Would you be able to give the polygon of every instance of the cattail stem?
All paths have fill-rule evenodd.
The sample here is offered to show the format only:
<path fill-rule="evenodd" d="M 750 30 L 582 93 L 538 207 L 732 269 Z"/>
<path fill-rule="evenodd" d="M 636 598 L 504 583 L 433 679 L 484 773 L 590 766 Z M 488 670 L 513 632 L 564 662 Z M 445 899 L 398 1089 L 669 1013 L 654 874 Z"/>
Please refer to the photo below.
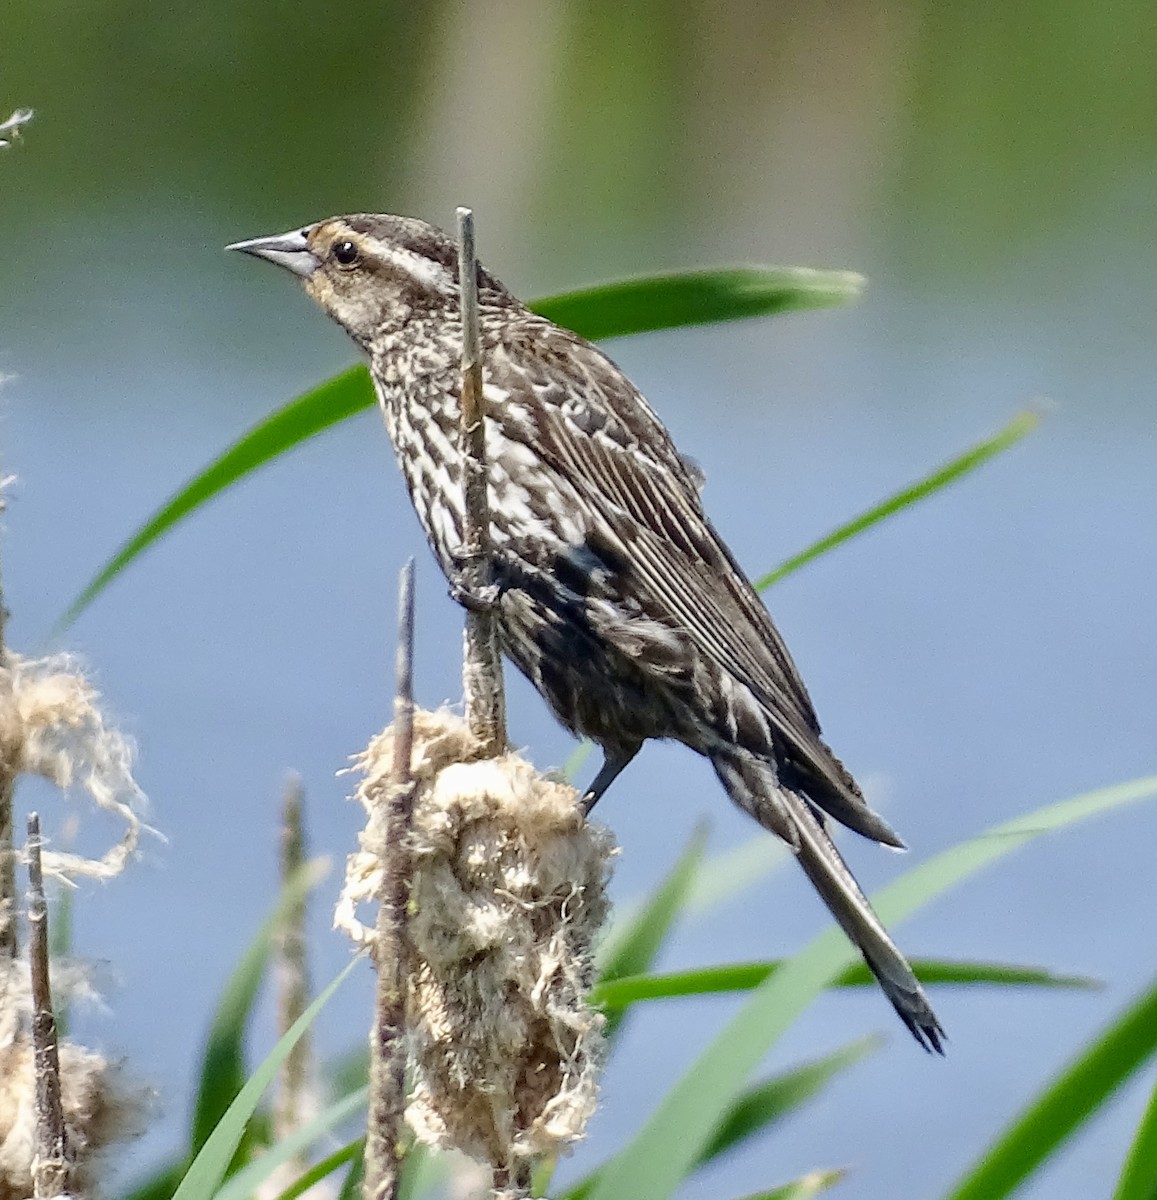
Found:
<path fill-rule="evenodd" d="M 14 797 L 16 772 L 7 755 L 0 753 L 0 963 L 14 960 L 18 952 L 15 855 L 14 832 Z M 0 664 L 4 658 L 3 648 L 0 644 Z"/>
<path fill-rule="evenodd" d="M 15 837 L 14 830 L 14 797 L 17 772 L 16 747 L 0 747 L 0 964 L 14 960 L 19 949 L 17 917 Z M 6 640 L 8 613 L 4 600 L 2 581 L 0 581 L 0 669 L 8 664 L 8 654 Z M 7 504 L 0 498 L 0 515 L 6 510 Z"/>
<path fill-rule="evenodd" d="M 492 1175 L 493 1193 L 495 1197 L 514 1198 L 529 1197 L 531 1189 L 533 1170 L 530 1162 L 521 1159 L 511 1166 L 494 1169 Z"/>
<path fill-rule="evenodd" d="M 405 1104 L 405 982 L 409 965 L 409 941 L 406 928 L 412 866 L 409 833 L 412 821 L 413 783 L 411 771 L 413 724 L 414 567 L 411 559 L 402 570 L 400 581 L 398 645 L 396 663 L 395 735 L 392 777 L 381 849 L 382 878 L 376 933 L 377 989 L 370 1061 L 370 1097 L 363 1192 L 364 1200 L 393 1200 L 397 1196 Z"/>
<path fill-rule="evenodd" d="M 506 750 L 504 687 L 493 602 L 490 597 L 492 550 L 487 485 L 487 464 L 485 442 L 485 410 L 473 214 L 469 208 L 457 208 L 459 248 L 460 305 L 462 325 L 461 441 L 465 503 L 461 583 L 464 591 L 477 601 L 467 609 L 463 673 L 467 724 L 483 745 L 488 756 L 495 757 Z"/>
<path fill-rule="evenodd" d="M 41 864 L 41 840 L 38 814 L 33 813 L 28 816 L 28 932 L 32 998 L 32 1034 L 34 1058 L 36 1123 L 36 1153 L 33 1162 L 34 1195 L 37 1199 L 64 1196 L 70 1192 L 70 1175 L 62 1102 L 57 1030 L 50 985 L 48 946 L 48 919 Z"/>
<path fill-rule="evenodd" d="M 285 1034 L 302 1014 L 310 1001 L 310 988 L 305 927 L 307 912 L 305 893 L 287 912 L 277 940 L 276 962 L 278 983 L 277 1024 L 278 1036 Z M 273 1135 L 275 1143 L 287 1137 L 304 1123 L 303 1104 L 310 1066 L 311 1047 L 308 1033 L 300 1038 L 282 1065 L 273 1110 Z M 304 789 L 299 775 L 292 773 L 286 781 L 282 807 L 280 839 L 280 874 L 282 885 L 297 877 L 306 859 L 306 843 L 303 820 Z M 303 1153 L 294 1164 L 304 1169 L 306 1161 Z"/>

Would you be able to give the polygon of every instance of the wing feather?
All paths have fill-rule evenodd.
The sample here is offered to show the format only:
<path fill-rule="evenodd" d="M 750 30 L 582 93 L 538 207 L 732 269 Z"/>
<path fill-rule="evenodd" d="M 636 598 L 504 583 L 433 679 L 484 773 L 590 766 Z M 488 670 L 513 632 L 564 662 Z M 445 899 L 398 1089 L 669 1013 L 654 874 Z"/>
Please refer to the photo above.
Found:
<path fill-rule="evenodd" d="M 523 435 L 534 436 L 536 458 L 559 476 L 629 553 L 629 583 L 644 611 L 669 613 L 698 648 L 754 693 L 788 755 L 859 813 L 866 808 L 855 783 L 822 740 L 814 708 L 788 650 L 755 591 L 702 510 L 697 483 L 661 423 L 623 374 L 594 346 L 547 323 L 532 322 L 523 340 L 488 359 L 488 378 L 530 412 L 532 431 L 520 422 Z"/>

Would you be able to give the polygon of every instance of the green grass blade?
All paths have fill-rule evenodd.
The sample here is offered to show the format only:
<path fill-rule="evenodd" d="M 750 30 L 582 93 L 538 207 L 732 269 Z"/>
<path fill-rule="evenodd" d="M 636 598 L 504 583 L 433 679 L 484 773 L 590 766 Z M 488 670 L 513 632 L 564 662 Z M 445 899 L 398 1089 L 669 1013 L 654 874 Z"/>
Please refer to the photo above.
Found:
<path fill-rule="evenodd" d="M 698 1165 L 702 1166 L 783 1120 L 816 1096 L 836 1077 L 879 1049 L 885 1042 L 881 1036 L 869 1036 L 852 1042 L 834 1052 L 776 1076 L 746 1091 L 731 1108 L 701 1156 Z"/>
<path fill-rule="evenodd" d="M 775 837 L 762 833 L 742 844 L 705 861 L 688 895 L 686 909 L 688 915 L 698 916 L 708 912 L 762 880 L 794 858 L 784 842 Z"/>
<path fill-rule="evenodd" d="M 830 1054 L 778 1075 L 742 1094 L 726 1114 L 695 1166 L 702 1166 L 779 1122 L 819 1094 L 837 1075 L 850 1068 L 884 1044 L 883 1037 L 866 1037 L 853 1042 Z M 586 1200 L 606 1168 L 602 1167 L 583 1178 L 562 1196 L 559 1200 Z"/>
<path fill-rule="evenodd" d="M 608 1166 L 592 1193 L 593 1200 L 616 1200 L 624 1195 L 636 1200 L 663 1200 L 672 1194 L 693 1167 L 755 1067 L 793 1021 L 835 977 L 855 960 L 855 952 L 834 927 L 824 932 L 757 989 L 734 1018 L 665 1097 L 634 1140 Z M 894 924 L 944 892 L 1034 838 L 1135 801 L 1157 795 L 1157 775 L 1093 792 L 1027 814 L 947 851 L 907 873 L 877 896 L 876 907 L 883 921 Z"/>
<path fill-rule="evenodd" d="M 1153 1200 L 1157 1195 L 1157 1086 L 1155 1086 L 1126 1158 L 1114 1195 L 1112 1200 Z"/>
<path fill-rule="evenodd" d="M 308 862 L 289 878 L 275 908 L 262 927 L 228 982 L 211 1025 L 203 1054 L 190 1138 L 190 1156 L 199 1151 L 243 1086 L 247 1075 L 244 1047 L 246 1027 L 272 952 L 277 933 L 286 916 L 318 881 L 329 867 Z"/>
<path fill-rule="evenodd" d="M 947 1195 L 946 1200 L 1001 1200 L 1011 1194 L 1100 1109 L 1122 1084 L 1157 1052 L 1157 985 L 1153 986 L 1072 1063 L 1022 1114 L 984 1154 L 976 1167 Z M 1149 1189 L 1135 1194 L 1152 1199 L 1153 1162 L 1148 1163 Z"/>
<path fill-rule="evenodd" d="M 370 1065 L 368 1048 L 359 1046 L 344 1053 L 328 1064 L 325 1069 L 326 1084 L 331 1094 L 342 1095 L 368 1085 Z"/>
<path fill-rule="evenodd" d="M 125 1192 L 120 1193 L 120 1200 L 170 1200 L 184 1175 L 188 1160 L 183 1158 L 179 1161 L 173 1161 L 158 1169 Z"/>
<path fill-rule="evenodd" d="M 770 1191 L 753 1194 L 743 1200 L 811 1200 L 845 1178 L 847 1174 L 846 1169 L 814 1171 L 789 1184 L 781 1186 Z"/>
<path fill-rule="evenodd" d="M 918 978 L 927 985 L 982 985 L 1008 987 L 1028 987 L 1067 990 L 1095 990 L 1103 987 L 1103 981 L 1091 976 L 1055 972 L 1046 968 L 1025 965 L 939 959 L 917 958 L 912 960 L 912 966 Z M 842 987 L 874 987 L 878 984 L 864 963 L 856 963 L 837 978 L 836 985 Z"/>
<path fill-rule="evenodd" d="M 594 748 L 594 743 L 588 739 L 582 738 L 578 743 L 567 759 L 562 768 L 562 774 L 564 779 L 573 786 L 578 787 L 576 780 L 578 774 L 583 768 Z"/>
<path fill-rule="evenodd" d="M 599 948 L 597 957 L 600 978 L 609 979 L 644 973 L 649 969 L 676 919 L 682 913 L 701 866 L 707 831 L 706 826 L 700 823 L 677 863 L 646 900 L 627 916 L 617 920 Z M 542 1195 L 548 1187 L 554 1164 L 544 1160 L 535 1173 L 533 1195 Z M 605 1033 L 611 1043 L 627 1015 L 624 1009 L 606 1015 Z"/>
<path fill-rule="evenodd" d="M 608 1011 L 619 1010 L 637 1002 L 675 998 L 690 995 L 723 994 L 754 990 L 782 966 L 782 959 L 765 962 L 728 964 L 653 975 L 645 974 L 598 982 L 590 994 L 589 1002 Z M 1099 980 L 1086 976 L 1056 973 L 1044 968 L 997 963 L 918 958 L 910 961 L 919 980 L 928 985 L 991 985 L 1009 987 L 1038 987 L 1058 989 L 1093 989 L 1102 986 Z M 863 963 L 855 963 L 832 981 L 834 987 L 874 987 L 877 983 Z"/>
<path fill-rule="evenodd" d="M 810 1200 L 846 1177 L 847 1171 L 842 1169 L 813 1171 L 788 1184 L 780 1186 L 767 1191 L 750 1194 L 742 1200 Z M 587 1193 L 575 1189 L 564 1194 L 561 1200 L 582 1200 Z"/>
<path fill-rule="evenodd" d="M 837 304 L 856 296 L 863 287 L 863 278 L 849 272 L 808 270 L 801 268 L 738 268 L 646 277 L 579 290 L 535 301 L 531 308 L 591 339 Z M 307 439 L 373 405 L 374 395 L 367 369 L 359 365 L 336 376 L 278 410 L 248 432 L 167 501 L 114 554 L 73 601 L 55 628 L 57 635 L 67 628 L 128 565 L 182 520 L 243 477 Z"/>
<path fill-rule="evenodd" d="M 681 914 L 687 917 L 702 916 L 759 881 L 788 861 L 790 853 L 784 843 L 777 838 L 764 834 L 703 861 L 690 883 Z M 616 907 L 615 923 L 601 950 L 604 956 L 630 922 L 635 919 L 642 906 L 640 901 L 629 901 Z"/>
<path fill-rule="evenodd" d="M 365 1162 L 364 1163 L 364 1154 L 354 1159 L 338 1194 L 337 1200 L 362 1200 Z"/>
<path fill-rule="evenodd" d="M 243 436 L 160 507 L 110 558 L 72 603 L 56 626 L 57 633 L 68 627 L 125 568 L 178 523 L 237 481 L 296 445 L 373 404 L 373 392 L 367 369 L 362 365 L 343 372 L 271 414 Z"/>
<path fill-rule="evenodd" d="M 241 1089 L 194 1159 L 171 1200 L 211 1200 L 225 1177 L 246 1129 L 263 1095 L 287 1056 L 337 989 L 350 975 L 359 961 L 355 957 L 308 1007 L 275 1046 L 271 1052 Z"/>
<path fill-rule="evenodd" d="M 538 300 L 531 305 L 535 311 L 593 341 L 651 331 L 834 306 L 858 298 L 866 284 L 863 277 L 850 271 L 827 271 L 787 267 L 738 267 L 649 276 L 618 281 Z"/>
<path fill-rule="evenodd" d="M 311 1167 L 298 1179 L 281 1193 L 277 1200 L 296 1200 L 316 1183 L 332 1174 L 342 1166 L 360 1159 L 364 1153 L 365 1137 L 360 1137 L 348 1143 Z"/>
<path fill-rule="evenodd" d="M 49 955 L 51 960 L 69 958 L 73 952 L 74 899 L 72 887 L 56 882 L 52 888 L 49 933 Z M 57 1017 L 58 1034 L 63 1037 L 67 1032 L 60 1028 L 60 1015 L 58 1010 Z"/>
<path fill-rule="evenodd" d="M 70 958 L 73 951 L 73 928 L 74 908 L 73 887 L 57 882 L 50 893 L 50 910 L 48 926 L 50 962 Z M 72 1002 L 67 992 L 62 991 L 55 998 L 56 1031 L 58 1039 L 63 1040 L 69 1036 L 71 1026 Z"/>
<path fill-rule="evenodd" d="M 449 1185 L 451 1156 L 413 1140 L 405 1150 L 400 1166 L 397 1194 L 397 1200 L 412 1200 L 436 1191 L 445 1194 L 452 1190 Z"/>
<path fill-rule="evenodd" d="M 945 488 L 1017 443 L 1038 426 L 1041 418 L 1037 411 L 1027 410 L 1018 414 L 994 436 L 974 446 L 927 476 L 904 488 L 788 559 L 754 583 L 757 590 L 770 588 L 812 561 L 888 518 Z"/>
<path fill-rule="evenodd" d="M 363 1088 L 344 1096 L 309 1121 L 267 1148 L 256 1158 L 234 1174 L 215 1194 L 215 1200 L 244 1200 L 258 1193 L 260 1186 L 277 1168 L 307 1150 L 332 1129 L 340 1125 L 365 1107 L 369 1088 Z M 353 1153 L 344 1153 L 344 1157 L 330 1166 L 329 1171 L 335 1170 L 344 1162 L 353 1160 Z"/>
<path fill-rule="evenodd" d="M 678 861 L 637 913 L 611 931 L 600 949 L 600 978 L 609 980 L 645 972 L 653 962 L 674 921 L 682 909 L 701 862 L 706 838 L 706 827 L 699 825 Z"/>

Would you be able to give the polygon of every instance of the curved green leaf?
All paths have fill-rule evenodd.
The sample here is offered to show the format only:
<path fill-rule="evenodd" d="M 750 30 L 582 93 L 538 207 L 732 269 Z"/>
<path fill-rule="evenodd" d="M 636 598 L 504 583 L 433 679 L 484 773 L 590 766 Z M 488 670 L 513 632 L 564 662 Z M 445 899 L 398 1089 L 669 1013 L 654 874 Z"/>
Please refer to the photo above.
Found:
<path fill-rule="evenodd" d="M 794 858 L 784 841 L 762 832 L 739 845 L 717 855 L 704 862 L 688 894 L 686 908 L 687 916 L 699 916 L 708 912 L 757 883 Z"/>
<path fill-rule="evenodd" d="M 1076 1132 L 1087 1122 L 1129 1077 L 1157 1053 L 1157 985 L 1153 986 L 1049 1086 L 984 1154 L 976 1167 L 947 1194 L 946 1200 L 999 1200 L 1010 1195 Z M 1148 1189 L 1131 1193 L 1151 1200 L 1155 1166 L 1150 1162 L 1142 1178 L 1149 1179 Z"/>
<path fill-rule="evenodd" d="M 855 952 L 836 928 L 830 928 L 789 961 L 759 988 L 668 1094 L 629 1146 L 612 1160 L 592 1193 L 593 1200 L 615 1200 L 626 1195 L 635 1200 L 665 1200 L 689 1174 L 751 1072 L 779 1037 L 828 983 L 855 960 Z M 1157 776 L 1078 796 L 1013 820 L 939 855 L 906 874 L 879 894 L 875 905 L 883 921 L 895 923 L 981 869 L 1042 834 L 1157 794 Z"/>
<path fill-rule="evenodd" d="M 789 1184 L 778 1187 L 766 1192 L 757 1193 L 744 1198 L 744 1200 L 812 1200 L 816 1196 L 843 1180 L 848 1172 L 843 1169 L 813 1171 Z"/>
<path fill-rule="evenodd" d="M 577 775 L 587 761 L 594 748 L 594 744 L 590 739 L 582 738 L 578 742 L 561 769 L 563 778 L 574 786 L 578 786 L 575 782 Z"/>
<path fill-rule="evenodd" d="M 1113 1195 L 1113 1200 L 1152 1200 L 1157 1194 L 1157 1087 L 1153 1088 L 1145 1111 L 1127 1155 L 1117 1187 Z"/>
<path fill-rule="evenodd" d="M 201 506 L 251 472 L 309 438 L 374 404 L 374 398 L 368 370 L 362 365 L 343 372 L 270 415 L 242 437 L 159 508 L 138 531 L 129 538 L 77 596 L 58 623 L 56 633 L 70 626 L 108 584 L 160 537 Z"/>
<path fill-rule="evenodd" d="M 120 1193 L 122 1200 L 170 1200 L 184 1175 L 188 1159 L 183 1158 L 179 1161 L 171 1161 L 167 1164 L 152 1171 L 146 1178 L 131 1186 L 127 1192 Z"/>
<path fill-rule="evenodd" d="M 189 1151 L 191 1155 L 199 1151 L 243 1086 L 247 1075 L 244 1047 L 245 1030 L 279 930 L 285 918 L 327 871 L 328 863 L 306 863 L 287 880 L 276 905 L 230 978 L 211 1024 L 202 1058 L 198 1091 L 195 1101 Z"/>
<path fill-rule="evenodd" d="M 342 1187 L 342 1195 L 357 1194 L 354 1189 L 361 1181 L 364 1165 L 365 1135 L 345 1144 L 312 1166 L 280 1194 L 277 1200 L 293 1200 L 311 1189 L 316 1183 L 332 1174 L 347 1164 L 352 1164 Z M 427 1184 L 431 1180 L 439 1182 L 445 1173 L 445 1163 L 440 1160 L 435 1167 L 430 1167 L 430 1152 L 422 1143 L 412 1142 L 406 1150 L 401 1165 L 397 1194 L 397 1200 L 413 1200 L 414 1196 L 428 1190 Z M 224 1188 L 213 1200 L 221 1200 L 225 1193 Z"/>
<path fill-rule="evenodd" d="M 688 886 L 680 915 L 687 917 L 699 917 L 709 912 L 735 895 L 739 894 L 790 860 L 792 854 L 780 839 L 763 833 L 738 846 L 715 855 L 700 864 Z M 604 957 L 629 923 L 635 920 L 642 906 L 640 902 L 630 901 L 616 906 L 614 926 L 600 948 Z M 579 748 L 593 744 L 584 741 Z"/>
<path fill-rule="evenodd" d="M 884 1044 L 884 1039 L 873 1036 L 856 1040 L 832 1053 L 780 1074 L 746 1091 L 728 1111 L 695 1166 L 702 1166 L 781 1121 L 819 1094 L 833 1078 L 854 1065 Z M 606 1168 L 602 1167 L 586 1176 L 564 1193 L 560 1200 L 585 1200 Z"/>
<path fill-rule="evenodd" d="M 570 292 L 531 303 L 532 309 L 592 340 L 671 327 L 715 322 L 841 303 L 860 293 L 864 279 L 850 272 L 808 270 L 801 268 L 736 268 L 644 277 Z M 243 436 L 160 507 L 113 555 L 71 604 L 56 626 L 56 634 L 66 629 L 125 568 L 180 521 L 240 479 L 309 438 L 373 405 L 374 395 L 367 368 L 358 366 L 339 374 L 269 416 Z"/>
<path fill-rule="evenodd" d="M 783 966 L 783 959 L 768 962 L 728 964 L 655 975 L 638 975 L 599 981 L 590 993 L 589 1003 L 607 1010 L 619 1010 L 637 1002 L 672 998 L 689 995 L 722 994 L 754 990 Z M 1101 986 L 1100 981 L 1086 976 L 1059 974 L 1043 968 L 995 963 L 913 958 L 911 964 L 918 978 L 926 984 L 1021 986 L 1067 989 L 1093 989 Z M 875 987 L 876 982 L 864 963 L 855 963 L 832 980 L 833 987 Z"/>
<path fill-rule="evenodd" d="M 688 846 L 670 872 L 660 883 L 639 912 L 613 929 L 601 946 L 599 954 L 600 979 L 609 980 L 645 972 L 654 960 L 682 908 L 700 865 L 706 838 L 706 827 L 699 825 Z M 608 1017 L 606 1029 L 608 1036 L 612 1035 L 623 1017 L 612 1014 Z"/>
<path fill-rule="evenodd" d="M 681 856 L 638 909 L 617 920 L 598 948 L 599 979 L 610 980 L 644 972 L 653 961 L 673 922 L 681 911 L 701 864 L 707 833 L 705 824 L 699 823 Z"/>
<path fill-rule="evenodd" d="M 368 1047 L 356 1046 L 329 1062 L 325 1068 L 325 1082 L 327 1090 L 333 1095 L 342 1095 L 368 1085 L 370 1065 Z"/>
<path fill-rule="evenodd" d="M 1018 414 L 994 436 L 972 447 L 937 470 L 901 490 L 820 539 L 804 550 L 788 559 L 754 583 L 757 590 L 770 588 L 815 559 L 904 509 L 936 493 L 1018 442 L 1040 424 L 1040 414 L 1032 410 L 1025 410 Z"/>
<path fill-rule="evenodd" d="M 400 1168 L 397 1200 L 414 1200 L 418 1197 L 435 1196 L 446 1196 L 453 1191 L 454 1155 L 445 1153 L 415 1140 L 410 1143 L 404 1155 Z"/>
<path fill-rule="evenodd" d="M 287 1056 L 337 989 L 350 975 L 359 961 L 355 957 L 310 1005 L 276 1044 L 271 1052 L 241 1089 L 207 1138 L 185 1174 L 171 1200 L 211 1200 L 225 1177 L 246 1129 L 263 1095 Z"/>
<path fill-rule="evenodd" d="M 364 1154 L 354 1158 L 340 1189 L 337 1200 L 361 1200 L 363 1193 L 364 1171 Z"/>
<path fill-rule="evenodd" d="M 856 1040 L 829 1054 L 777 1075 L 763 1083 L 747 1090 L 733 1106 L 703 1152 L 698 1165 L 704 1165 L 786 1118 L 816 1096 L 835 1078 L 880 1048 L 885 1043 L 882 1037 L 870 1036 Z"/>
<path fill-rule="evenodd" d="M 216 1191 L 213 1200 L 243 1200 L 259 1194 L 260 1187 L 278 1167 L 302 1154 L 332 1130 L 366 1107 L 368 1088 L 362 1088 L 340 1098 L 311 1120 L 267 1148 L 243 1168 L 231 1176 L 225 1184 Z M 359 1142 L 355 1141 L 329 1159 L 327 1174 L 353 1159 Z M 295 1184 L 288 1191 L 295 1196 L 306 1189 Z"/>
<path fill-rule="evenodd" d="M 644 901 L 633 910 L 617 918 L 597 950 L 597 962 L 600 978 L 609 980 L 645 972 L 653 962 L 675 921 L 685 909 L 688 898 L 700 871 L 708 828 L 700 822 L 678 861 Z M 554 1159 L 545 1159 L 539 1163 L 534 1173 L 532 1196 L 545 1195 L 556 1164 Z M 607 1014 L 604 1031 L 611 1043 L 625 1017 L 625 1009 Z"/>
<path fill-rule="evenodd" d="M 862 275 L 847 271 L 827 271 L 788 267 L 738 267 L 639 277 L 587 288 L 536 301 L 530 306 L 542 316 L 593 341 L 651 331 L 840 305 L 860 296 L 866 283 Z"/>
<path fill-rule="evenodd" d="M 316 1183 L 332 1174 L 342 1166 L 360 1159 L 364 1153 L 365 1138 L 362 1136 L 346 1144 L 312 1166 L 298 1179 L 281 1193 L 277 1200 L 293 1200 L 311 1189 Z"/>

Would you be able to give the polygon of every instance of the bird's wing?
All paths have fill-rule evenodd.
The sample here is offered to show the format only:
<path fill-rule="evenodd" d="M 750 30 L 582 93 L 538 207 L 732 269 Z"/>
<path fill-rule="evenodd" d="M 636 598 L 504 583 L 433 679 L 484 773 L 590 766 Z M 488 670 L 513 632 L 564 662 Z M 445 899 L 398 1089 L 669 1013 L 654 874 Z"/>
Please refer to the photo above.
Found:
<path fill-rule="evenodd" d="M 627 551 L 631 590 L 647 611 L 667 614 L 703 651 L 750 689 L 768 715 L 774 732 L 794 759 L 858 807 L 864 806 L 854 782 L 824 743 L 810 699 L 784 643 L 747 578 L 703 512 L 696 481 L 662 425 L 623 374 L 596 347 L 547 323 L 529 323 L 519 340 L 487 358 L 487 380 L 507 393 L 529 417 L 536 456 L 573 488 Z"/>

